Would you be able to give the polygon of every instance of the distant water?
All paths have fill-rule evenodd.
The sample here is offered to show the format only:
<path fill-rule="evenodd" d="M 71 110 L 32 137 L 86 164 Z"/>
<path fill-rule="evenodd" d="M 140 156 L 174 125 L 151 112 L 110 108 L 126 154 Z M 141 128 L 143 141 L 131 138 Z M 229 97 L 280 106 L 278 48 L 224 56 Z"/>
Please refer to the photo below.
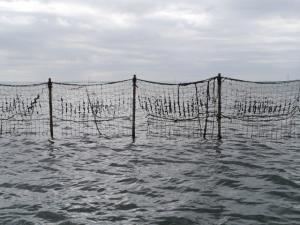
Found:
<path fill-rule="evenodd" d="M 52 145 L 48 140 L 19 137 L 0 138 L 0 225 L 10 225 L 57 224 L 61 225 L 98 224 L 128 224 L 191 225 L 195 224 L 214 225 L 280 224 L 285 225 L 300 225 L 300 140 L 293 139 L 271 142 L 234 138 L 221 141 L 205 141 L 185 139 L 169 140 L 158 138 L 138 139 L 135 144 L 131 144 L 128 138 L 108 140 L 93 138 L 56 140 Z"/>

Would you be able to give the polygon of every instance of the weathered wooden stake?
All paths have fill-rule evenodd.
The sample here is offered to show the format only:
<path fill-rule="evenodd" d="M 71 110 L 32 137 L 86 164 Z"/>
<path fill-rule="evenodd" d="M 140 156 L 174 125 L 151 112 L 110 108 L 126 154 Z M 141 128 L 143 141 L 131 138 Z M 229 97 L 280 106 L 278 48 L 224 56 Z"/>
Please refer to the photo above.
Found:
<path fill-rule="evenodd" d="M 221 102 L 222 98 L 221 97 L 221 92 L 222 78 L 220 73 L 219 73 L 217 78 L 218 90 L 218 110 L 217 114 L 218 130 L 218 139 L 221 139 L 222 138 L 221 131 L 221 122 L 222 114 L 221 116 L 222 111 L 222 107 Z"/>
<path fill-rule="evenodd" d="M 51 139 L 55 138 L 54 137 L 53 132 L 53 112 L 52 97 L 52 82 L 50 77 L 48 81 L 49 98 L 49 110 L 50 126 L 50 131 Z"/>
<path fill-rule="evenodd" d="M 203 138 L 206 139 L 207 127 L 208 120 L 209 116 L 209 108 L 210 92 L 210 79 L 207 83 L 206 101 L 206 116 L 205 120 L 204 129 Z"/>
<path fill-rule="evenodd" d="M 135 130 L 136 114 L 136 82 L 137 78 L 136 80 L 136 75 L 134 75 L 132 80 L 133 82 L 133 96 L 132 111 L 132 140 L 134 143 L 136 135 L 135 134 Z"/>

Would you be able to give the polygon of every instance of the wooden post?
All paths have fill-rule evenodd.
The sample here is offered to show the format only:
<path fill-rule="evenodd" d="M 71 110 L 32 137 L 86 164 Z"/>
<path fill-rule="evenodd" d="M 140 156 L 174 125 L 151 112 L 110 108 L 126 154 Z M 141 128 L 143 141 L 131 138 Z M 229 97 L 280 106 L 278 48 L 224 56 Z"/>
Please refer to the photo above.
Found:
<path fill-rule="evenodd" d="M 49 78 L 48 83 L 49 99 L 49 110 L 50 126 L 50 132 L 51 138 L 52 140 L 54 136 L 53 133 L 53 112 L 52 97 L 52 83 L 51 78 Z"/>
<path fill-rule="evenodd" d="M 207 83 L 206 98 L 206 116 L 205 120 L 204 129 L 203 138 L 206 139 L 207 127 L 207 125 L 209 117 L 209 110 L 208 106 L 209 108 L 210 92 L 210 79 Z"/>
<path fill-rule="evenodd" d="M 133 82 L 133 94 L 132 111 L 132 140 L 134 143 L 136 135 L 135 134 L 135 130 L 136 114 L 136 82 L 137 78 L 136 80 L 136 75 L 134 75 L 132 80 Z"/>
<path fill-rule="evenodd" d="M 220 73 L 219 73 L 217 78 L 218 90 L 218 110 L 217 115 L 218 131 L 218 139 L 221 139 L 222 138 L 221 131 L 221 122 L 222 114 L 221 116 L 222 111 L 222 107 L 221 102 L 222 98 L 221 97 L 221 92 L 222 78 Z"/>

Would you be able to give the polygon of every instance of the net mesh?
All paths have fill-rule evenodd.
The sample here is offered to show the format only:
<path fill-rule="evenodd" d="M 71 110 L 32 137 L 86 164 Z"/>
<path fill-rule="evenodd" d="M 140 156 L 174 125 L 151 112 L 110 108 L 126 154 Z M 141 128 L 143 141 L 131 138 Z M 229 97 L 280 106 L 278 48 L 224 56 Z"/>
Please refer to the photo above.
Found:
<path fill-rule="evenodd" d="M 77 84 L 55 83 L 53 85 L 53 109 L 54 131 L 55 135 L 68 136 L 98 135 L 105 137 L 128 136 L 131 131 L 132 101 L 132 84 L 131 80 L 102 84 Z"/>
<path fill-rule="evenodd" d="M 267 139 L 274 139 L 295 137 L 300 138 L 300 81 L 278 82 L 249 82 L 223 77 L 219 87 L 218 76 L 198 82 L 173 84 L 153 82 L 137 79 L 136 88 L 136 99 L 137 103 L 136 114 L 136 127 L 132 128 L 133 97 L 133 80 L 128 80 L 108 83 L 82 84 L 52 83 L 52 98 L 54 130 L 54 137 L 67 136 L 75 136 L 96 135 L 104 137 L 122 137 L 131 136 L 132 129 L 136 130 L 137 136 L 147 133 L 148 135 L 170 137 L 175 136 L 205 138 L 218 138 L 218 118 L 221 117 L 221 135 L 225 137 L 240 136 L 253 138 L 260 137 Z M 21 134 L 30 135 L 41 135 L 50 136 L 49 94 L 49 87 L 47 83 L 28 85 L 0 85 L 0 135 L 17 135 Z M 219 108 L 218 90 L 221 90 L 221 112 Z"/>
<path fill-rule="evenodd" d="M 171 84 L 151 82 L 142 80 L 138 80 L 137 89 L 139 106 L 147 120 L 148 134 L 156 136 L 176 136 L 199 137 L 212 137 L 216 135 L 217 127 L 216 119 L 217 109 L 217 80 L 214 78 L 208 80 L 191 83 Z"/>
<path fill-rule="evenodd" d="M 48 90 L 47 84 L 38 84 L 36 85 L 0 85 L 0 135 L 42 135 L 49 136 L 49 113 Z"/>
<path fill-rule="evenodd" d="M 223 136 L 234 135 L 239 135 L 249 137 L 259 137 L 275 139 L 289 137 L 299 137 L 300 133 L 299 132 L 299 114 L 300 106 L 299 102 L 300 94 L 300 81 L 282 82 L 247 82 L 228 78 L 224 78 L 222 82 L 222 130 Z"/>

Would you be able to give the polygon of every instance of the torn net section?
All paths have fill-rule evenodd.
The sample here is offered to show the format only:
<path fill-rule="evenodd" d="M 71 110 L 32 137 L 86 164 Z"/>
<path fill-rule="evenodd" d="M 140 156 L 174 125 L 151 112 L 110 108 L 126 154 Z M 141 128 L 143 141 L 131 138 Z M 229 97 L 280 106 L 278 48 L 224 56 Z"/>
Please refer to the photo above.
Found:
<path fill-rule="evenodd" d="M 63 136 L 75 136 L 96 135 L 104 137 L 119 137 L 131 135 L 132 105 L 132 80 L 125 80 L 127 81 L 114 82 L 102 84 L 79 84 L 57 83 L 53 83 L 53 107 L 54 129 L 54 136 L 60 135 Z"/>
<path fill-rule="evenodd" d="M 299 137 L 300 133 L 300 112 L 299 114 L 300 106 L 300 81 L 280 82 L 248 82 L 227 78 L 223 78 L 222 87 L 222 133 L 224 137 L 233 136 L 258 137 L 274 139 L 280 138 Z"/>
<path fill-rule="evenodd" d="M 147 120 L 147 134 L 157 136 L 163 136 L 168 137 L 173 136 L 177 136 L 213 138 L 217 136 L 217 78 L 213 78 L 203 81 L 190 83 L 172 84 L 151 82 L 143 80 L 138 80 L 137 84 L 138 102 L 144 116 Z"/>
<path fill-rule="evenodd" d="M 26 85 L 0 85 L 0 135 L 40 135 L 49 136 L 49 110 L 48 87 L 46 83 L 42 84 Z"/>

